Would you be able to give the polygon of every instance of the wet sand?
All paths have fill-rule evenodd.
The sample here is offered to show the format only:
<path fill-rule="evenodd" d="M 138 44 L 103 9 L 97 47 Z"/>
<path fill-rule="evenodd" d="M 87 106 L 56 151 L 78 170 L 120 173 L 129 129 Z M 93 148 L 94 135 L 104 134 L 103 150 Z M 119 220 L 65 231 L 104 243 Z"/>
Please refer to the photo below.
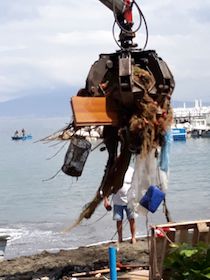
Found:
<path fill-rule="evenodd" d="M 72 274 L 79 272 L 87 272 L 108 268 L 109 264 L 108 247 L 113 246 L 117 248 L 117 264 L 129 265 L 131 267 L 139 266 L 146 267 L 148 266 L 149 259 L 148 250 L 148 243 L 146 238 L 137 239 L 136 244 L 131 244 L 130 241 L 125 241 L 119 244 L 113 242 L 104 244 L 85 247 L 80 247 L 76 249 L 68 250 L 62 250 L 56 253 L 51 253 L 44 251 L 40 254 L 24 257 L 20 257 L 10 260 L 5 260 L 0 263 L 0 280 L 23 280 L 40 279 L 43 277 L 49 277 L 45 279 L 55 279 L 53 280 L 62 279 L 71 279 Z"/>

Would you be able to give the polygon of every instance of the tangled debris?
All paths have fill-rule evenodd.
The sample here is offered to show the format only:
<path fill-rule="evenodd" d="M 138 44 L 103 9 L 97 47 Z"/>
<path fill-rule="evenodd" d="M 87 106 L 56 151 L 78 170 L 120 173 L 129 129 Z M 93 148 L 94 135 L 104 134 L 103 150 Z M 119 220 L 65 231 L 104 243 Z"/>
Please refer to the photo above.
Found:
<path fill-rule="evenodd" d="M 171 96 L 175 85 L 173 77 L 167 65 L 162 59 L 158 57 L 155 51 L 138 51 L 129 51 L 128 59 L 123 62 L 133 70 L 124 77 L 123 84 L 121 84 L 117 72 L 123 72 L 120 68 L 120 59 L 126 53 L 122 52 L 106 55 L 101 55 L 99 61 L 95 62 L 91 68 L 86 83 L 86 88 L 79 91 L 78 95 L 86 101 L 96 97 L 100 100 L 105 100 L 107 106 L 106 109 L 109 113 L 110 108 L 114 103 L 115 112 L 117 116 L 117 123 L 112 123 L 104 125 L 102 138 L 108 153 L 108 159 L 101 183 L 93 199 L 86 205 L 73 227 L 82 221 L 83 218 L 89 219 L 105 196 L 109 196 L 113 193 L 116 193 L 122 186 L 125 173 L 130 163 L 131 155 L 138 155 L 142 158 L 146 158 L 152 150 L 163 147 L 165 143 L 165 136 L 171 125 L 173 118 L 171 102 Z M 72 103 L 72 109 L 74 113 L 74 120 L 71 124 L 71 128 L 73 132 L 74 148 L 68 156 L 68 163 L 70 167 L 79 168 L 81 169 L 78 174 L 82 175 L 82 170 L 88 155 L 84 159 L 85 148 L 80 145 L 81 138 L 76 137 L 75 132 L 82 127 L 78 120 L 78 116 L 80 112 L 77 112 Z M 95 120 L 88 123 L 89 126 L 94 125 L 101 125 L 97 118 L 97 114 L 95 114 Z M 104 72 L 101 71 L 101 64 L 109 66 L 112 61 L 112 67 L 107 69 L 104 65 Z M 71 176 L 75 176 L 75 172 L 65 173 Z M 100 73 L 100 80 L 98 74 L 96 79 L 93 73 Z M 78 142 L 78 147 L 75 143 L 75 137 Z M 103 91 L 100 90 L 103 84 Z M 62 132 L 65 136 L 66 131 Z M 86 116 L 88 122 L 88 113 Z M 89 106 L 87 101 L 86 106 Z"/>
<path fill-rule="evenodd" d="M 166 62 L 153 50 L 145 50 L 148 38 L 148 30 L 145 19 L 142 12 L 135 1 L 132 2 L 139 12 L 140 22 L 144 22 L 146 31 L 146 41 L 143 49 L 138 49 L 136 44 L 133 43 L 133 39 L 137 30 L 133 31 L 132 12 L 132 4 L 129 0 L 124 8 L 124 1 L 123 4 L 123 9 L 116 10 L 115 0 L 112 5 L 107 5 L 114 13 L 115 23 L 117 23 L 121 31 L 119 37 L 120 44 L 115 40 L 120 48 L 117 52 L 108 54 L 100 54 L 98 59 L 91 67 L 87 77 L 85 87 L 79 90 L 76 96 L 71 99 L 71 104 L 73 115 L 73 120 L 66 129 L 63 130 L 61 134 L 54 136 L 58 139 L 71 139 L 70 145 L 65 156 L 63 172 L 71 176 L 81 176 L 87 158 L 91 147 L 87 142 L 86 136 L 81 137 L 77 135 L 79 130 L 93 126 L 103 126 L 103 132 L 101 136 L 108 152 L 108 160 L 105 168 L 104 175 L 94 197 L 84 208 L 76 221 L 71 228 L 80 223 L 84 218 L 89 219 L 105 196 L 107 197 L 116 192 L 122 187 L 125 174 L 129 166 L 132 155 L 136 155 L 142 159 L 147 159 L 152 152 L 155 156 L 153 158 L 155 163 L 159 157 L 164 158 L 159 151 L 163 152 L 167 144 L 166 137 L 171 125 L 173 117 L 171 102 L 171 97 L 175 86 L 175 82 L 172 74 Z M 167 178 L 167 166 L 160 171 L 165 173 L 164 177 Z M 147 185 L 142 188 L 147 189 L 151 180 L 148 180 Z M 149 160 L 145 160 L 145 169 L 148 164 Z M 100 0 L 104 5 L 108 2 Z M 158 162 L 156 167 L 161 169 Z M 139 196 L 135 198 L 139 203 Z M 147 176 L 152 175 L 147 172 Z"/>

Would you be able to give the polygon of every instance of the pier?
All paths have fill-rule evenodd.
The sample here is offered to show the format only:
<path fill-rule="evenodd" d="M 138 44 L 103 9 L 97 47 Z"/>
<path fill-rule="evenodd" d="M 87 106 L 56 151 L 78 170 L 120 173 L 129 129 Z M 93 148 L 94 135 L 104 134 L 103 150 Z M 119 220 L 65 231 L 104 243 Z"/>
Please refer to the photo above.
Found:
<path fill-rule="evenodd" d="M 179 108 L 174 108 L 174 128 L 185 128 L 188 134 L 189 135 L 193 137 L 210 137 L 210 106 L 202 106 L 202 102 L 198 100 L 195 100 L 195 105 L 196 106 L 187 108 L 184 103 L 183 107 Z"/>

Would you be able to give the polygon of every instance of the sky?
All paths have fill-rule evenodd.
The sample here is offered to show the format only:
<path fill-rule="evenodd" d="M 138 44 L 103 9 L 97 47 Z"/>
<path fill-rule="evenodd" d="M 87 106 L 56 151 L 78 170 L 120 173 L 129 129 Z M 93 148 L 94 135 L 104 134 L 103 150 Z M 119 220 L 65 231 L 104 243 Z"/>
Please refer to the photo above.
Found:
<path fill-rule="evenodd" d="M 0 0 L 0 102 L 40 93 L 48 93 L 63 87 L 83 88 L 87 75 L 92 64 L 97 60 L 100 53 L 114 52 L 119 49 L 112 36 L 112 27 L 114 19 L 112 11 L 97 0 L 12 0 Z M 176 82 L 176 86 L 173 96 L 174 100 L 189 101 L 200 98 L 204 102 L 210 102 L 210 0 L 136 0 L 140 7 L 146 19 L 149 31 L 149 40 L 146 48 L 156 50 L 159 56 L 166 61 L 172 72 Z M 145 29 L 141 28 L 134 41 L 138 44 L 139 48 L 143 47 L 145 39 Z M 134 21 L 137 26 L 138 19 L 134 10 Z"/>

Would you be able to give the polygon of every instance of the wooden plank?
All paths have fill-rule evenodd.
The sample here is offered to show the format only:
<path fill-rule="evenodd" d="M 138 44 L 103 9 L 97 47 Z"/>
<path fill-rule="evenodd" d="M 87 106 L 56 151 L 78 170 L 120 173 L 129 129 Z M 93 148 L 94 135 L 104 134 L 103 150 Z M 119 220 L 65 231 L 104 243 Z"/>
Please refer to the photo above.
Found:
<path fill-rule="evenodd" d="M 135 280 L 133 279 L 140 280 L 149 280 L 149 270 L 143 270 L 137 269 L 139 270 L 134 270 L 131 272 L 129 272 L 125 274 L 119 276 L 116 278 L 123 280 L 130 280 L 128 279 Z"/>
<path fill-rule="evenodd" d="M 209 228 L 208 239 L 208 243 L 210 243 L 210 226 Z"/>
<path fill-rule="evenodd" d="M 130 280 L 128 279 L 135 280 L 133 279 L 140 280 L 149 280 L 149 270 L 135 269 L 137 270 L 130 271 L 132 272 L 127 272 L 117 276 L 117 279 L 126 280 Z M 93 276 L 89 276 L 88 278 L 87 274 L 79 275 L 76 277 L 77 279 L 86 280 L 101 279 L 105 279 L 105 277 L 100 275 L 100 273 Z"/>
<path fill-rule="evenodd" d="M 192 240 L 192 245 L 196 245 L 198 242 L 199 236 L 199 232 L 197 228 L 194 228 L 194 230 Z"/>
<path fill-rule="evenodd" d="M 159 271 L 160 263 L 160 256 L 161 248 L 163 240 L 163 238 L 160 238 L 156 237 L 155 227 L 152 227 L 151 232 L 151 249 L 149 258 L 150 262 L 150 268 L 149 279 L 151 280 L 158 279 L 156 278 L 160 275 Z"/>
<path fill-rule="evenodd" d="M 188 229 L 182 229 L 181 231 L 180 229 L 179 237 L 179 241 L 177 242 L 183 243 L 187 243 L 189 238 L 188 231 Z"/>
<path fill-rule="evenodd" d="M 168 240 L 167 239 L 163 237 L 162 240 L 162 244 L 161 248 L 162 247 L 160 255 L 160 260 L 158 266 L 160 275 L 162 275 L 163 269 L 163 264 L 165 257 L 166 253 L 166 249 L 168 242 Z"/>
<path fill-rule="evenodd" d="M 160 273 L 162 269 L 162 250 L 165 245 L 165 238 L 161 237 L 158 238 L 155 238 L 156 242 L 156 254 L 154 261 L 154 268 L 155 268 L 154 272 L 153 279 L 161 279 L 158 277 L 162 274 Z"/>
<path fill-rule="evenodd" d="M 72 277 L 77 277 L 91 275 L 95 275 L 101 273 L 109 273 L 110 271 L 110 269 L 109 268 L 105 268 L 103 269 L 96 270 L 94 271 L 84 272 L 80 272 L 72 274 Z M 120 269 L 118 268 L 115 269 L 118 271 L 120 271 Z"/>
<path fill-rule="evenodd" d="M 208 240 L 209 228 L 205 222 L 200 222 L 196 224 L 198 225 L 197 226 L 199 234 L 199 241 L 201 241 L 207 243 L 208 243 Z"/>
<path fill-rule="evenodd" d="M 199 233 L 199 241 L 201 242 L 208 243 L 208 232 L 201 232 L 203 233 Z"/>
<path fill-rule="evenodd" d="M 205 222 L 198 222 L 197 224 L 198 230 L 200 233 L 209 232 L 209 228 Z"/>
<path fill-rule="evenodd" d="M 74 120 L 76 127 L 82 126 L 101 125 L 117 125 L 118 121 L 118 117 L 117 110 L 113 103 L 105 97 L 83 97 L 75 96 L 71 98 L 71 103 L 73 115 Z"/>
<path fill-rule="evenodd" d="M 182 229 L 184 227 L 189 229 L 190 228 L 195 228 L 197 227 L 197 223 L 199 223 L 203 222 L 207 224 L 209 227 L 210 225 L 210 220 L 198 220 L 194 221 L 184 222 L 175 223 L 171 223 L 156 225 L 156 227 L 175 227 L 178 231 L 178 229 Z"/>

